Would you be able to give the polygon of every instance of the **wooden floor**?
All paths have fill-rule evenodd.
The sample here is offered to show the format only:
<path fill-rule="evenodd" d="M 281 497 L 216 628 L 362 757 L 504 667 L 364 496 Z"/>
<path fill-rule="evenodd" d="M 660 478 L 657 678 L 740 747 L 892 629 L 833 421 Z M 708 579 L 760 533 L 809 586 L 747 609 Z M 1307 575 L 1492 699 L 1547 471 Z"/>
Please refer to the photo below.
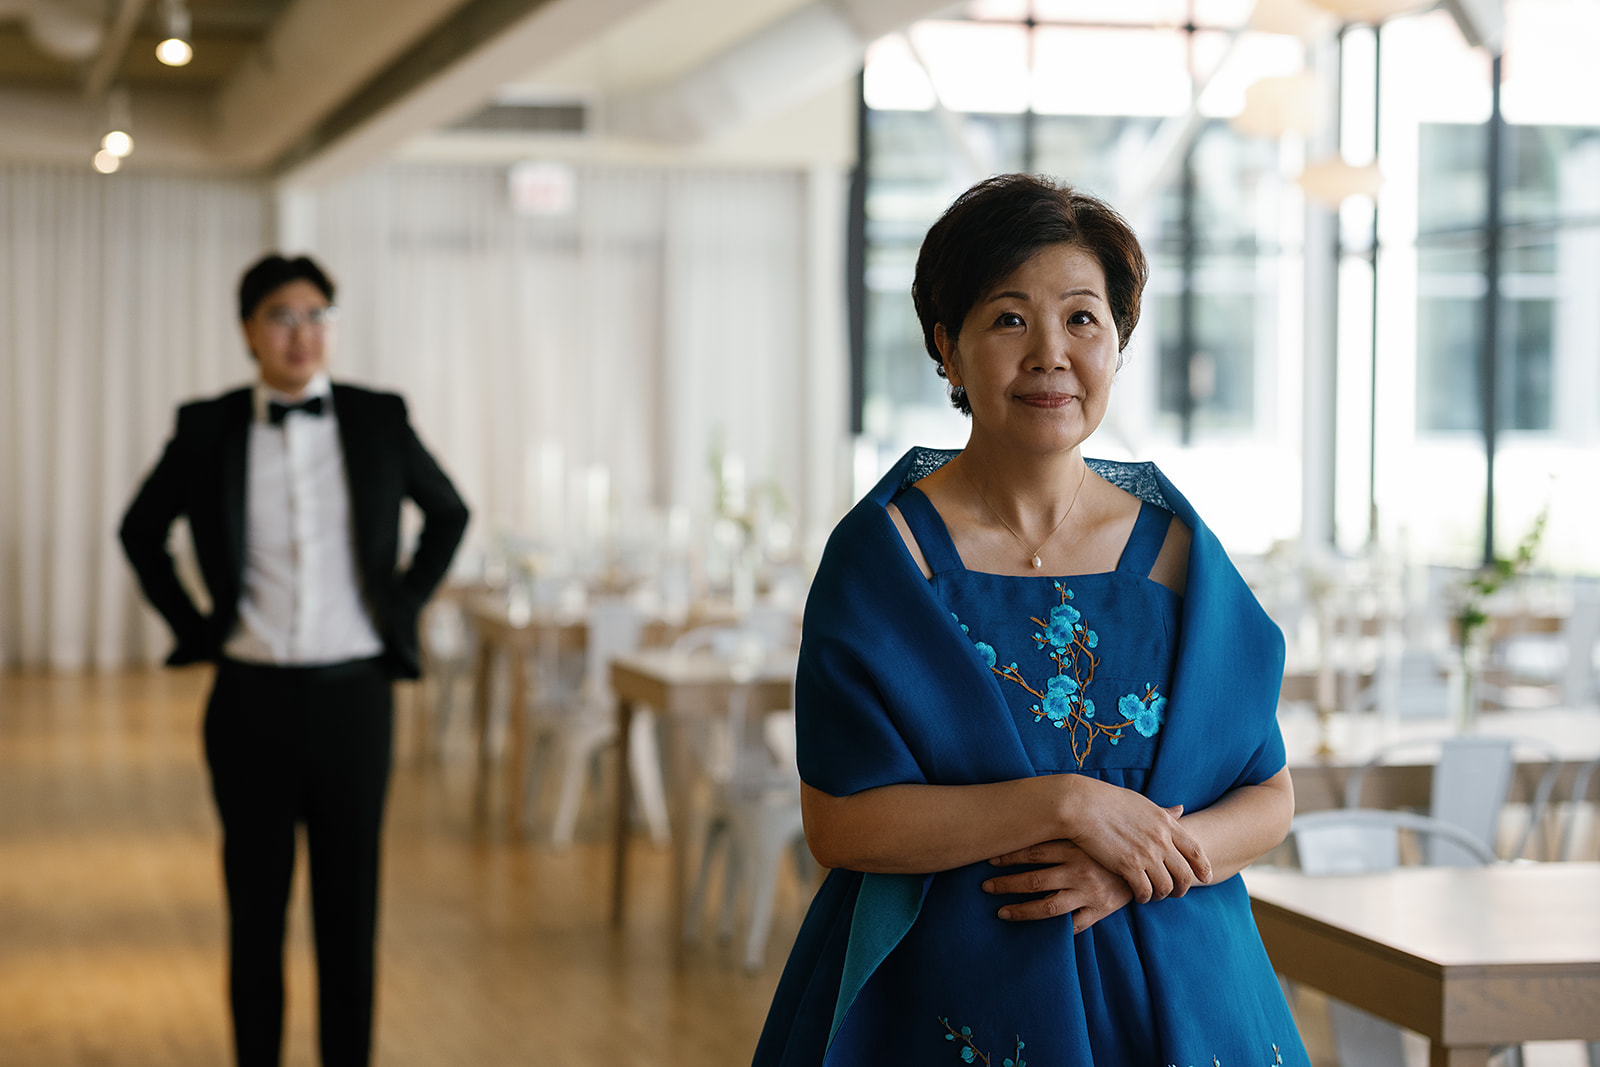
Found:
<path fill-rule="evenodd" d="M 217 836 L 199 742 L 200 708 L 210 673 L 198 670 L 91 677 L 0 676 L 0 1065 L 215 1066 L 229 1061 L 223 974 L 223 926 Z M 671 967 L 665 920 L 666 854 L 637 844 L 627 929 L 609 927 L 603 811 L 585 817 L 578 845 L 564 854 L 506 831 L 502 810 L 479 794 L 465 724 L 456 724 L 438 757 L 421 752 L 415 694 L 401 689 L 400 739 L 387 824 L 376 1061 L 386 1067 L 605 1064 L 622 1067 L 747 1064 L 804 904 L 798 885 L 785 885 L 765 972 L 746 976 L 732 949 L 711 944 L 693 952 L 682 971 Z M 302 863 L 292 918 L 286 1056 L 287 1067 L 315 1064 L 313 983 Z"/>
<path fill-rule="evenodd" d="M 786 872 L 766 970 L 746 976 L 731 948 L 711 944 L 692 952 L 681 971 L 671 966 L 665 916 L 666 854 L 636 842 L 628 927 L 617 933 L 607 922 L 608 880 L 604 808 L 587 812 L 577 846 L 564 854 L 507 830 L 499 791 L 481 786 L 465 722 L 449 723 L 441 748 L 430 752 L 418 693 L 400 687 L 398 748 L 387 829 L 376 1064 L 386 1067 L 606 1064 L 612 1067 L 731 1067 L 748 1063 L 783 960 L 804 908 L 805 893 Z M 223 982 L 223 924 L 217 836 L 198 736 L 207 669 L 107 676 L 0 676 L 0 1067 L 212 1067 L 230 1062 Z M 312 972 L 302 864 L 291 923 L 286 1067 L 315 1065 Z M 1334 1064 L 1319 997 L 1301 989 L 1297 1008 L 1314 1067 Z M 1575 1046 L 1528 1046 L 1527 1067 L 1579 1067 L 1582 1052 Z M 1426 1061 L 1425 1043 L 1411 1049 L 1414 1063 Z"/>

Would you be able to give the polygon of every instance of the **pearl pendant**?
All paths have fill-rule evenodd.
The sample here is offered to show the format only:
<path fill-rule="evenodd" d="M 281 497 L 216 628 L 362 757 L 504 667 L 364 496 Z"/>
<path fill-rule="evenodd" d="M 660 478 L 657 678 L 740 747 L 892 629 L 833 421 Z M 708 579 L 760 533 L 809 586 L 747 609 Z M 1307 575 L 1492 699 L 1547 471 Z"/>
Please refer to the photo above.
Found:
<path fill-rule="evenodd" d="M 1042 561 L 1039 555 L 1035 554 L 1032 559 L 1032 564 L 1035 569 L 1042 569 Z"/>

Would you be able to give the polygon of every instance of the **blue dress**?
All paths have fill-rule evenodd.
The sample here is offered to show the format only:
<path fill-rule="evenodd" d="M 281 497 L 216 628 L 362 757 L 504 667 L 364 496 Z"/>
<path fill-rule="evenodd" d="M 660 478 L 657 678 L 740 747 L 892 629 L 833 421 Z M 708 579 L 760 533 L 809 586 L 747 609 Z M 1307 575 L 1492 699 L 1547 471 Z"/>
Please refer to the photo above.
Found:
<path fill-rule="evenodd" d="M 909 455 L 836 530 L 808 600 L 797 691 L 802 777 L 836 797 L 894 782 L 957 784 L 1081 772 L 1196 811 L 1237 786 L 1265 781 L 1285 765 L 1275 718 L 1282 641 L 1201 521 L 1153 466 L 1093 463 L 1096 471 L 1142 496 L 1141 512 L 1115 571 L 1070 577 L 1000 576 L 965 570 L 937 513 L 913 483 L 949 456 L 919 450 Z M 754 1062 L 758 1064 L 986 1064 L 990 1067 L 1192 1067 L 1308 1063 L 1252 919 L 1239 877 L 1148 905 L 1129 904 L 1076 936 L 1069 918 L 1010 923 L 995 914 L 1008 899 L 983 893 L 980 883 L 1000 872 L 985 862 L 920 877 L 832 871 L 814 900 L 780 983 Z M 1147 577 L 1175 512 L 1194 532 L 1185 598 Z M 882 509 L 896 501 L 934 574 L 924 580 Z"/>

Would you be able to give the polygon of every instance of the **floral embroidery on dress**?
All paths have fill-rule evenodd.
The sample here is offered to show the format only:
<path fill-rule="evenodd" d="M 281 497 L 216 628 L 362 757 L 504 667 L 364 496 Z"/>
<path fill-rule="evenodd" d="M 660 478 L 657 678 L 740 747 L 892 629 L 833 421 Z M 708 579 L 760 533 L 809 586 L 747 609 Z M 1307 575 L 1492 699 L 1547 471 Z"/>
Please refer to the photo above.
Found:
<path fill-rule="evenodd" d="M 1061 598 L 1045 618 L 1029 617 L 1039 629 L 1031 637 L 1056 665 L 1058 673 L 1047 680 L 1042 690 L 1027 683 L 1015 661 L 1000 667 L 997 651 L 987 642 L 975 640 L 975 649 L 993 673 L 1018 685 L 1038 700 L 1030 709 L 1037 724 L 1047 719 L 1054 728 L 1069 730 L 1072 752 L 1081 770 L 1097 738 L 1105 738 L 1110 745 L 1118 745 L 1129 726 L 1146 739 L 1154 737 L 1164 721 L 1167 698 L 1158 692 L 1155 684 L 1146 683 L 1144 694 L 1129 693 L 1117 700 L 1117 718 L 1096 719 L 1096 706 L 1087 693 L 1101 659 L 1094 654 L 1100 638 L 1072 603 L 1074 592 L 1058 581 L 1053 583 Z M 952 614 L 962 631 L 970 636 L 969 628 Z"/>
<path fill-rule="evenodd" d="M 970 1027 L 964 1025 L 958 1029 L 952 1027 L 947 1017 L 939 1017 L 946 1031 L 945 1039 L 957 1044 L 961 1060 L 967 1064 L 979 1063 L 993 1067 L 990 1056 L 983 1053 L 977 1047 Z M 1025 1044 L 1020 1037 L 1016 1038 L 1014 1056 L 1003 1058 L 1001 1067 L 1026 1067 L 1026 1063 L 1021 1054 Z"/>

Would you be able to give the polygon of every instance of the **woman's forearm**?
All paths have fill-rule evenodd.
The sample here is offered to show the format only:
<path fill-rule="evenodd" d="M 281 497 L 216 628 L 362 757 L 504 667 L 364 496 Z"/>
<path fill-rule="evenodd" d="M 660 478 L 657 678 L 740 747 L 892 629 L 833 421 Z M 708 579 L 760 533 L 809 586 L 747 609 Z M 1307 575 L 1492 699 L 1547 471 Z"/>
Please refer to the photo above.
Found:
<path fill-rule="evenodd" d="M 1196 835 L 1180 822 L 1178 809 L 1162 809 L 1137 792 L 1082 775 L 1058 774 L 989 784 L 952 786 L 894 785 L 837 798 L 803 786 L 802 801 L 808 843 L 820 864 L 878 873 L 923 873 L 950 869 L 1054 841 L 1071 840 L 1091 858 L 1126 881 L 1136 900 L 1158 899 L 1213 878 L 1212 865 Z"/>
<path fill-rule="evenodd" d="M 1069 774 L 974 785 L 944 786 L 908 784 L 884 786 L 837 798 L 802 783 L 802 804 L 807 842 L 821 865 L 877 873 L 926 873 L 959 867 L 1042 841 L 1068 836 L 1061 816 L 1074 785 Z"/>
<path fill-rule="evenodd" d="M 1233 789 L 1209 807 L 1184 815 L 1180 821 L 1200 842 L 1212 864 L 1212 883 L 1219 882 L 1237 873 L 1283 841 L 1287 834 L 1294 814 L 1294 795 L 1289 773 L 1286 767 L 1264 783 Z"/>

